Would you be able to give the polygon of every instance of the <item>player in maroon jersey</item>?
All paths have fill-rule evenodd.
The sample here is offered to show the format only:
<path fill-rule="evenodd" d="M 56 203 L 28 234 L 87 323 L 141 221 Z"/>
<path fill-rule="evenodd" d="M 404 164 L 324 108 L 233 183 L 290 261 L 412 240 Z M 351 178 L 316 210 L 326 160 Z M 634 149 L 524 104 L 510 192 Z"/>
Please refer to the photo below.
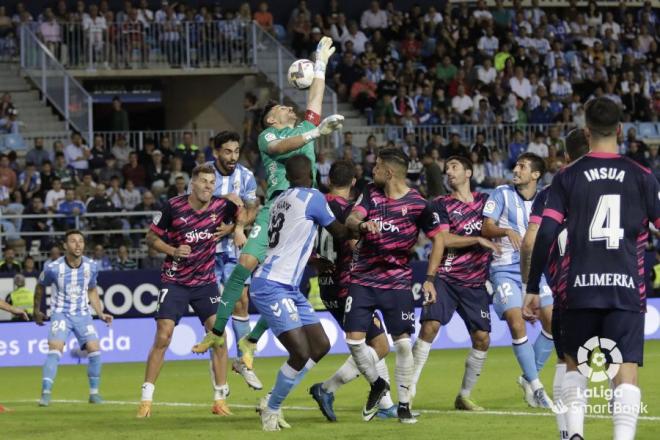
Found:
<path fill-rule="evenodd" d="M 440 263 L 443 250 L 442 238 L 439 234 L 439 225 L 428 204 L 418 191 L 407 186 L 406 177 L 409 159 L 399 148 L 385 148 L 380 151 L 374 169 L 374 183 L 367 186 L 355 206 L 346 223 L 353 232 L 366 232 L 358 243 L 351 269 L 351 284 L 346 302 L 344 324 L 347 344 L 360 371 L 372 386 L 363 413 L 363 420 L 371 420 L 378 410 L 378 403 L 389 388 L 389 384 L 377 372 L 375 359 L 371 355 L 365 340 L 376 309 L 381 311 L 387 329 L 393 338 L 396 351 L 395 379 L 397 383 L 399 401 L 398 416 L 401 423 L 416 423 L 409 406 L 413 369 L 412 346 L 410 336 L 414 331 L 415 314 L 410 261 L 411 250 L 417 242 L 419 231 L 424 231 L 434 242 L 427 270 L 428 276 L 434 276 Z M 424 283 L 428 303 L 435 302 L 436 293 L 432 283 Z"/>
<path fill-rule="evenodd" d="M 451 194 L 434 199 L 432 203 L 434 215 L 439 216 L 440 230 L 446 250 L 436 276 L 427 281 L 434 283 L 438 301 L 423 308 L 420 320 L 421 330 L 413 348 L 415 367 L 411 392 L 414 396 L 421 371 L 428 357 L 431 346 L 442 326 L 447 325 L 456 311 L 462 318 L 470 334 L 472 342 L 472 348 L 466 360 L 462 385 L 454 403 L 456 409 L 475 411 L 484 410 L 470 398 L 470 392 L 476 383 L 486 359 L 489 342 L 490 325 L 489 296 L 485 286 L 489 271 L 491 252 L 499 252 L 499 246 L 486 238 L 481 237 L 481 228 L 483 220 L 483 210 L 489 195 L 470 191 L 470 181 L 472 174 L 472 164 L 469 159 L 459 156 L 451 156 L 446 162 L 446 172 L 449 184 L 453 190 Z"/>
<path fill-rule="evenodd" d="M 208 332 L 213 325 L 220 296 L 215 276 L 215 248 L 220 236 L 218 230 L 223 223 L 231 223 L 235 218 L 238 223 L 244 223 L 243 215 L 239 216 L 237 206 L 230 201 L 212 196 L 215 186 L 215 171 L 211 165 L 198 165 L 193 171 L 190 195 L 177 196 L 167 201 L 161 212 L 155 216 L 147 234 L 147 244 L 152 248 L 167 255 L 162 267 L 160 293 L 155 317 L 157 324 L 156 336 L 148 357 L 141 399 L 137 418 L 150 417 L 155 383 L 158 376 L 175 327 L 190 305 Z M 224 364 L 219 349 L 214 351 L 212 359 L 215 377 L 221 378 L 220 366 Z"/>

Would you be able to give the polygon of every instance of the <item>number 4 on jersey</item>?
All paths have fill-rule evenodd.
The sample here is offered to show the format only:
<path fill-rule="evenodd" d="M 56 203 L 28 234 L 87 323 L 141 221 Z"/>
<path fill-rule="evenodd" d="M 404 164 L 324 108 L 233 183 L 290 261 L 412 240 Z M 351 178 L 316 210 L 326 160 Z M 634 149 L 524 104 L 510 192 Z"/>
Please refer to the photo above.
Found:
<path fill-rule="evenodd" d="M 620 241 L 624 238 L 624 229 L 620 228 L 621 196 L 617 194 L 610 194 L 600 196 L 596 210 L 591 222 L 589 230 L 589 241 L 606 241 L 606 249 L 619 249 L 620 245 Z"/>

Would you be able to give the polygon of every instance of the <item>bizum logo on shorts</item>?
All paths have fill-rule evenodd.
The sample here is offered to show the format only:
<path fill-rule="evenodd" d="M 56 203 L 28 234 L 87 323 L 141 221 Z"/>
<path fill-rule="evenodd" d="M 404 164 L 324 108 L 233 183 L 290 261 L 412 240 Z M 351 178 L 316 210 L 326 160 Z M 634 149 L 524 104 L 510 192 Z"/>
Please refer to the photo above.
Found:
<path fill-rule="evenodd" d="M 640 414 L 648 413 L 647 405 L 641 402 L 639 408 L 633 408 L 623 404 L 620 400 L 622 396 L 621 390 L 612 388 L 614 380 L 623 362 L 622 354 L 614 340 L 594 336 L 580 346 L 577 355 L 577 371 L 587 378 L 595 386 L 577 389 L 578 398 L 587 400 L 584 410 L 585 414 L 596 415 L 618 413 L 631 413 L 636 412 Z M 569 409 L 560 399 L 555 399 L 552 411 L 558 414 L 568 413 Z M 589 399 L 605 399 L 605 403 L 593 402 L 589 403 Z"/>

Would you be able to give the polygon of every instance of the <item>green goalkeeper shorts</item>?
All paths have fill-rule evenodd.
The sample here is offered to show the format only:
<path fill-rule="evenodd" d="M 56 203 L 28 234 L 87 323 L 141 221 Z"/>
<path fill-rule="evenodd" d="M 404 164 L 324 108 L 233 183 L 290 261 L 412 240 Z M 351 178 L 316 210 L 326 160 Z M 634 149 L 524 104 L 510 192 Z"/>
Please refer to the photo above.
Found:
<path fill-rule="evenodd" d="M 265 259 L 268 247 L 268 235 L 269 219 L 270 205 L 267 205 L 260 208 L 259 212 L 258 212 L 247 241 L 240 254 L 247 254 L 256 258 L 261 265 Z"/>

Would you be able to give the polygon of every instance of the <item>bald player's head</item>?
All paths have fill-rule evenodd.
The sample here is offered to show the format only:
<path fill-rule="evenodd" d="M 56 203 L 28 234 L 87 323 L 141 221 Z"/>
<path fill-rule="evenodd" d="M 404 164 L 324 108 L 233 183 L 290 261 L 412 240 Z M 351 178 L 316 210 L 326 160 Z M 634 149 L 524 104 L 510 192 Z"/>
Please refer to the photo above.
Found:
<path fill-rule="evenodd" d="M 288 159 L 285 166 L 287 179 L 290 183 L 291 187 L 312 187 L 312 167 L 310 159 L 303 155 L 295 155 Z"/>
<path fill-rule="evenodd" d="M 589 149 L 589 143 L 587 138 L 583 129 L 577 128 L 570 131 L 566 137 L 565 141 L 566 153 L 569 162 L 573 162 L 588 153 Z"/>

